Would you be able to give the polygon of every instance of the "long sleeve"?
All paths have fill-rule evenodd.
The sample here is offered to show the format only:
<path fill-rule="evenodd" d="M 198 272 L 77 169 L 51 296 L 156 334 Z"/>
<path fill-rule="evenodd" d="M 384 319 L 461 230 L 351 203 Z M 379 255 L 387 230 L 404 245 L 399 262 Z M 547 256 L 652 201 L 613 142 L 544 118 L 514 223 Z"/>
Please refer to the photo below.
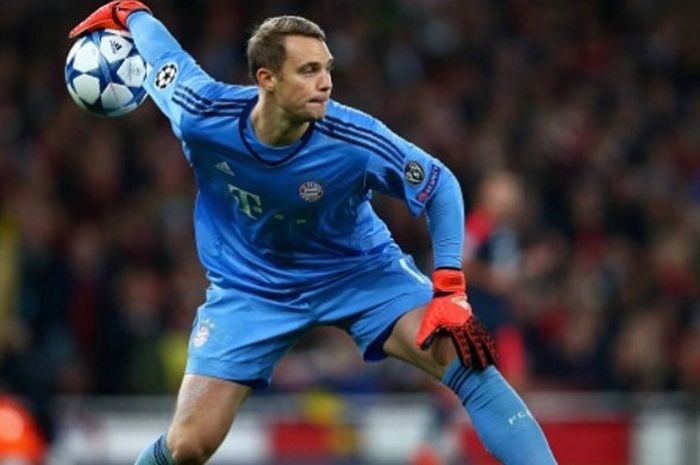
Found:
<path fill-rule="evenodd" d="M 127 18 L 128 26 L 138 50 L 149 66 L 149 73 L 144 83 L 144 87 L 159 108 L 169 119 L 175 135 L 180 139 L 184 139 L 186 135 L 186 126 L 183 121 L 184 109 L 201 103 L 201 98 L 191 94 L 200 95 L 205 87 L 211 84 L 213 80 L 207 73 L 203 71 L 190 54 L 186 52 L 163 24 L 149 13 L 140 11 L 132 14 Z"/>
<path fill-rule="evenodd" d="M 133 36 L 137 48 L 148 64 L 155 64 L 167 54 L 181 52 L 182 48 L 178 42 L 160 20 L 148 13 L 143 11 L 139 11 L 129 15 L 127 22 L 129 29 Z"/>
<path fill-rule="evenodd" d="M 464 240 L 464 205 L 460 186 L 455 176 L 449 170 L 444 169 L 440 183 L 431 200 L 426 206 L 425 210 L 432 242 L 435 268 L 449 267 L 462 269 L 462 255 Z"/>

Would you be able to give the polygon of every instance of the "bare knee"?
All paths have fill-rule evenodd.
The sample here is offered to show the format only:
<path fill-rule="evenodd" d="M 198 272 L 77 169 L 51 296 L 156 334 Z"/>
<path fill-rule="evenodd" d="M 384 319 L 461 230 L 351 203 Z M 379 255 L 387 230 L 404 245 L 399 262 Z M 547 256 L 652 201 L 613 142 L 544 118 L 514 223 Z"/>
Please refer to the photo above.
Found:
<path fill-rule="evenodd" d="M 206 439 L 194 434 L 183 434 L 171 431 L 168 436 L 168 446 L 175 465 L 202 465 L 212 456 L 219 444 L 210 444 Z"/>
<path fill-rule="evenodd" d="M 424 361 L 420 364 L 413 363 L 437 379 L 442 379 L 451 363 L 456 359 L 456 351 L 453 341 L 447 336 L 439 336 L 434 341 L 430 348 L 423 352 Z"/>
<path fill-rule="evenodd" d="M 198 375 L 186 374 L 183 380 L 174 417 L 167 436 L 168 449 L 176 465 L 203 465 L 214 453 L 224 439 L 234 419 L 235 415 L 250 391 L 250 388 L 244 385 L 219 379 Z"/>
<path fill-rule="evenodd" d="M 453 342 L 449 336 L 438 336 L 427 350 L 422 350 L 416 345 L 415 340 L 425 309 L 419 308 L 404 315 L 395 325 L 392 332 L 383 347 L 386 354 L 407 362 L 421 369 L 437 379 L 441 379 L 448 367 L 456 357 L 457 352 Z"/>

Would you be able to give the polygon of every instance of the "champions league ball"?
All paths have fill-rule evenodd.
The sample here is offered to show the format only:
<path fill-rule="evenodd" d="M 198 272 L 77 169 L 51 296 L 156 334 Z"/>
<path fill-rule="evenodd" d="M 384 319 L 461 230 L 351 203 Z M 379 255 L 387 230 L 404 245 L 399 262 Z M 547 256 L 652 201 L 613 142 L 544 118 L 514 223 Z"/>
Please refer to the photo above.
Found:
<path fill-rule="evenodd" d="M 147 73 L 147 64 L 138 52 L 129 32 L 106 29 L 88 33 L 78 38 L 68 53 L 65 66 L 65 80 L 68 91 L 74 101 L 82 108 L 97 116 L 116 117 L 129 113 L 142 104 L 148 94 L 142 86 Z"/>

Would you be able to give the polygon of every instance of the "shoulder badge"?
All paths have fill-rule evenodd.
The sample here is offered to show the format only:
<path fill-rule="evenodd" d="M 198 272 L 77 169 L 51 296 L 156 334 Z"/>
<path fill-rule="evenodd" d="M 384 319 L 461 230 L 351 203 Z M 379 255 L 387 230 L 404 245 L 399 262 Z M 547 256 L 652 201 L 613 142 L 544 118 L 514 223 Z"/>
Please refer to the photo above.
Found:
<path fill-rule="evenodd" d="M 162 90 L 166 89 L 170 84 L 174 81 L 178 71 L 176 63 L 171 62 L 164 65 L 160 68 L 155 77 L 154 84 L 157 89 Z"/>
<path fill-rule="evenodd" d="M 422 183 L 425 177 L 423 169 L 419 163 L 415 161 L 410 161 L 406 164 L 404 172 L 407 182 L 413 185 L 417 185 Z"/>

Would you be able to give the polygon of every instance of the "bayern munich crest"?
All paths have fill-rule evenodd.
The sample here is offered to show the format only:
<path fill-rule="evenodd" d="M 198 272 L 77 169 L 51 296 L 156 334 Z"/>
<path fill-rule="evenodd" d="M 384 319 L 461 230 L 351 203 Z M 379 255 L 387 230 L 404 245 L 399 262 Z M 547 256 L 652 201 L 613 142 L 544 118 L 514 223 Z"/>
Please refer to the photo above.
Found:
<path fill-rule="evenodd" d="M 318 182 L 312 181 L 307 181 L 302 184 L 299 188 L 299 194 L 302 199 L 308 202 L 315 202 L 319 200 L 324 194 L 323 187 Z"/>
<path fill-rule="evenodd" d="M 198 348 L 202 347 L 208 340 L 212 329 L 213 329 L 214 325 L 209 319 L 203 319 L 199 324 L 197 329 L 192 338 L 192 343 L 193 347 Z"/>

